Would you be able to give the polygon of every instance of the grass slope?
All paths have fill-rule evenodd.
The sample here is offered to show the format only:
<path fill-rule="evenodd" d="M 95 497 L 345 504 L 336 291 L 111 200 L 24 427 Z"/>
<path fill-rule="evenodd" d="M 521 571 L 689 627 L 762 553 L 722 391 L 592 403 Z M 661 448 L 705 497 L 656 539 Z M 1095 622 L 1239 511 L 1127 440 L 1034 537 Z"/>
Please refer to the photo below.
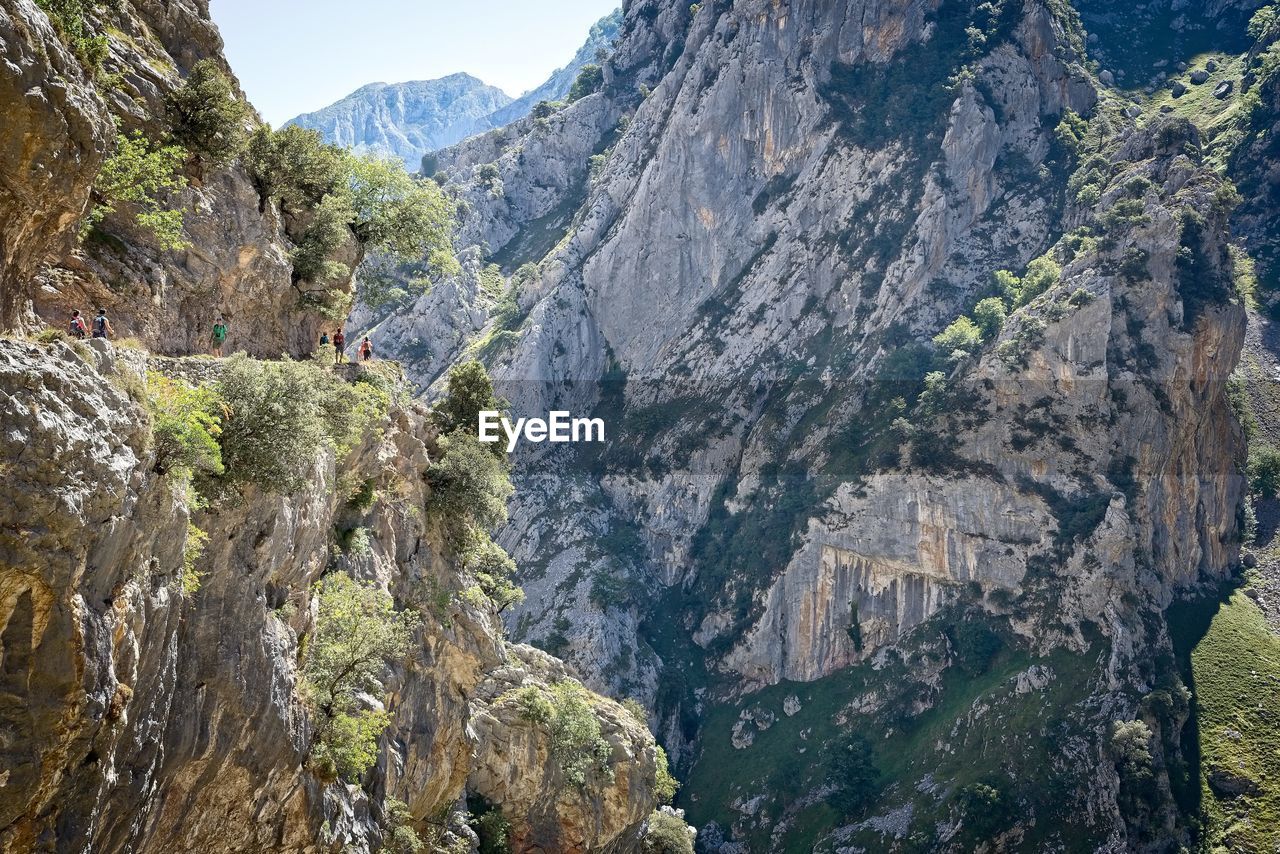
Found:
<path fill-rule="evenodd" d="M 1242 591 L 1237 591 L 1218 609 L 1202 639 L 1191 652 L 1202 767 L 1202 803 L 1208 852 L 1274 852 L 1280 848 L 1280 638 L 1270 629 L 1260 608 Z M 1227 789 L 1247 789 L 1235 795 Z"/>

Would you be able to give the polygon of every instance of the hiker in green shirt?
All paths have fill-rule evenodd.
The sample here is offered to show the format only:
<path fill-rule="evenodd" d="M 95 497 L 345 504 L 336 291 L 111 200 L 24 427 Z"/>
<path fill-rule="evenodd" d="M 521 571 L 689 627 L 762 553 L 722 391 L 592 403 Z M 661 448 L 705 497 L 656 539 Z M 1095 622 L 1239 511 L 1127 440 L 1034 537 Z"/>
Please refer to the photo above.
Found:
<path fill-rule="evenodd" d="M 223 354 L 222 349 L 227 337 L 227 326 L 223 318 L 219 317 L 214 325 L 212 334 L 213 340 L 212 355 L 220 358 Z"/>

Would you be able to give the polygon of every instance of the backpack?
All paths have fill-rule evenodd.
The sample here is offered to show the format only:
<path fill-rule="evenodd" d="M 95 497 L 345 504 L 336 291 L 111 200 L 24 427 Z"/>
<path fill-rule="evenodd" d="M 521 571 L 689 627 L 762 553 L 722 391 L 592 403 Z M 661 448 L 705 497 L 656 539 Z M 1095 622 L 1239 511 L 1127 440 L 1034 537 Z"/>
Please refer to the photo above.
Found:
<path fill-rule="evenodd" d="M 107 320 L 105 315 L 98 315 L 93 320 L 94 335 L 98 337 L 105 337 L 106 331 L 106 324 Z"/>
<path fill-rule="evenodd" d="M 226 340 L 227 334 L 227 329 L 225 325 L 221 324 L 215 324 L 213 328 L 213 334 L 214 340 L 220 343 Z"/>
<path fill-rule="evenodd" d="M 70 332 L 78 338 L 82 338 L 86 335 L 86 330 L 83 319 L 80 317 L 71 318 L 70 325 Z"/>

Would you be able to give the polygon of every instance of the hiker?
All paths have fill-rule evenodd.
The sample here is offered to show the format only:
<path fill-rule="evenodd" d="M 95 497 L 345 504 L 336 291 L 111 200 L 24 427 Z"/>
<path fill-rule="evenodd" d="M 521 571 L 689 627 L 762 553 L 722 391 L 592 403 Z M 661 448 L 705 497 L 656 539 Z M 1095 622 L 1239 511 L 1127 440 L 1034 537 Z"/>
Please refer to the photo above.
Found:
<path fill-rule="evenodd" d="M 70 334 L 79 339 L 84 339 L 87 334 L 87 327 L 78 309 L 71 312 L 70 329 Z"/>
<path fill-rule="evenodd" d="M 330 340 L 327 332 L 322 331 L 319 341 L 319 345 L 322 347 L 330 344 Z"/>
<path fill-rule="evenodd" d="M 93 326 L 92 337 L 107 339 L 115 334 L 106 315 L 105 309 L 99 307 L 97 315 L 93 321 Z"/>
<path fill-rule="evenodd" d="M 365 335 L 359 350 L 360 357 L 362 361 L 368 361 L 372 358 L 373 350 L 370 338 Z"/>
<path fill-rule="evenodd" d="M 335 349 L 335 364 L 342 362 L 344 355 L 345 336 L 340 326 L 335 333 L 333 338 L 333 342 Z"/>
<path fill-rule="evenodd" d="M 223 354 L 222 349 L 227 336 L 227 325 L 220 315 L 213 326 L 212 335 L 213 340 L 212 349 L 212 355 L 220 358 Z"/>

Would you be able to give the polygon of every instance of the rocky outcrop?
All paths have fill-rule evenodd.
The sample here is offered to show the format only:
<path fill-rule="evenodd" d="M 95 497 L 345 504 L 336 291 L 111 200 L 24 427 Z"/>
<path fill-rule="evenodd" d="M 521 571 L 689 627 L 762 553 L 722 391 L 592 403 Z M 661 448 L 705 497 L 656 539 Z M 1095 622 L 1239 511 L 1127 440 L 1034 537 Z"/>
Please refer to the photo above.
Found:
<path fill-rule="evenodd" d="M 69 49 L 61 42 L 48 19 L 34 2 L 7 0 L 0 7 L 0 49 L 6 60 L 0 76 L 0 106 L 6 119 L 0 133 L 0 255 L 0 328 L 13 328 L 33 291 L 32 279 L 47 256 L 67 251 L 74 239 L 75 228 L 87 205 L 89 190 L 111 142 L 111 125 L 106 103 Z"/>
<path fill-rule="evenodd" d="M 418 171 L 424 154 L 453 144 L 491 126 L 484 118 L 512 103 L 512 99 L 499 89 L 467 74 L 459 73 L 437 79 L 392 84 L 374 83 L 364 86 L 342 99 L 320 110 L 298 116 L 285 124 L 319 131 L 327 142 L 358 151 L 399 158 L 410 171 Z"/>
<path fill-rule="evenodd" d="M 422 829 L 467 789 L 483 794 L 508 815 L 520 851 L 548 838 L 562 840 L 558 850 L 595 850 L 614 841 L 625 851 L 654 805 L 654 743 L 643 723 L 607 700 L 596 700 L 602 730 L 614 748 L 608 783 L 567 790 L 550 755 L 549 733 L 505 712 L 497 695 L 512 685 L 553 683 L 571 678 L 560 663 L 539 652 L 506 645 L 492 605 L 460 593 L 473 582 L 459 573 L 423 511 L 433 438 L 419 408 L 396 409 L 338 469 L 332 455 L 318 460 L 308 486 L 290 497 L 249 490 L 239 501 L 194 512 L 168 478 L 155 473 L 148 417 L 131 395 L 146 356 L 102 344 L 47 347 L 0 340 L 0 397 L 4 402 L 4 473 L 14 488 L 0 508 L 0 716 L 5 774 L 0 793 L 0 837 L 6 850 L 109 851 L 326 851 L 374 849 L 387 831 L 379 804 L 384 794 L 404 800 Z M 301 640 L 312 630 L 312 584 L 335 569 L 382 585 L 424 618 L 411 653 L 390 684 L 392 725 L 381 741 L 380 759 L 364 788 L 322 781 L 307 765 L 312 727 L 297 692 Z M 188 522 L 193 519 L 209 534 L 198 592 L 185 591 L 180 580 Z M 358 523 L 368 531 L 368 551 L 332 557 L 335 526 Z M 335 485 L 368 482 L 379 497 L 368 510 L 355 511 Z"/>
<path fill-rule="evenodd" d="M 157 143 L 167 134 L 165 99 L 199 60 L 210 59 L 226 69 L 221 40 L 202 0 L 166 3 L 137 0 L 114 7 L 106 5 L 92 9 L 92 28 L 107 40 L 107 54 L 93 81 L 55 37 L 47 17 L 32 3 L 16 3 L 8 21 L 26 21 L 6 38 L 6 56 L 21 59 L 12 108 L 5 113 L 28 117 L 5 125 L 15 134 L 5 175 L 13 194 L 0 202 L 21 248 L 5 260 L 5 275 L 22 287 L 3 288 L 16 310 L 31 297 L 40 320 L 62 329 L 71 310 L 105 308 L 119 337 L 134 337 L 158 353 L 187 354 L 207 351 L 212 323 L 221 315 L 230 323 L 229 349 L 261 356 L 309 354 L 326 320 L 304 283 L 294 283 L 289 255 L 300 224 L 287 221 L 274 206 L 263 205 L 242 164 L 209 168 L 193 162 L 186 168 L 190 186 L 164 201 L 183 212 L 186 249 L 168 250 L 137 224 L 128 205 L 108 216 L 80 241 L 73 239 L 100 164 L 113 148 L 112 115 L 123 133 L 140 132 Z M 350 282 L 339 282 L 329 288 L 338 302 L 350 298 Z M 354 239 L 342 260 L 356 260 Z"/>

